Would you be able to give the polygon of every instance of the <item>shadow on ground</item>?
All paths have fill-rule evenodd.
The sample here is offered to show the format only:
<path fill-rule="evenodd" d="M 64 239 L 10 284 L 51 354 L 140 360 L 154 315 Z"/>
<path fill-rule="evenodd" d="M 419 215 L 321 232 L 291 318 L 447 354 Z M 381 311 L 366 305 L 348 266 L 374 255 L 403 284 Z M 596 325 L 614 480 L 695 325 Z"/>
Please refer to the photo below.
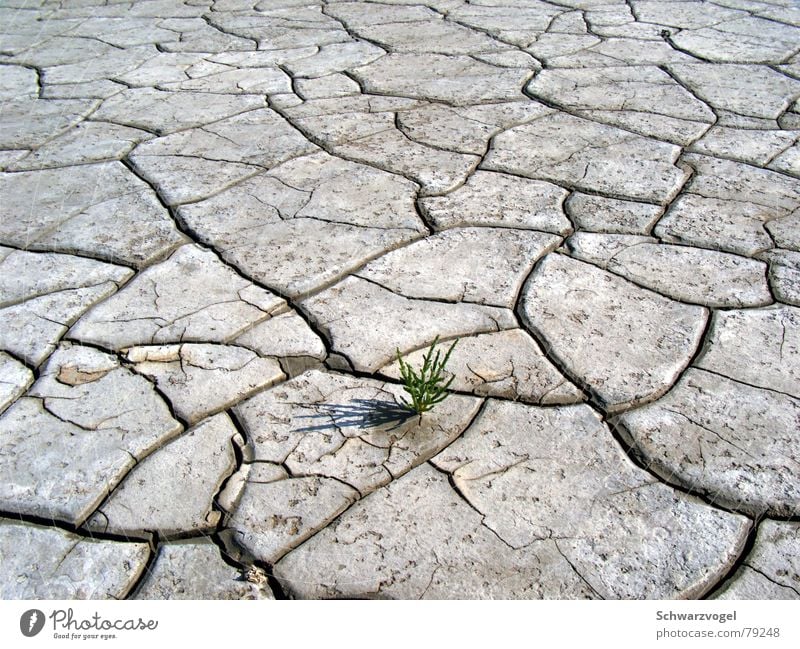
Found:
<path fill-rule="evenodd" d="M 315 414 L 305 415 L 299 418 L 319 421 L 320 423 L 309 422 L 310 425 L 297 429 L 298 433 L 351 427 L 362 429 L 382 429 L 386 431 L 391 431 L 397 429 L 409 419 L 417 416 L 414 412 L 392 401 L 372 399 L 355 399 L 347 404 L 318 404 L 314 407 L 319 411 Z"/>

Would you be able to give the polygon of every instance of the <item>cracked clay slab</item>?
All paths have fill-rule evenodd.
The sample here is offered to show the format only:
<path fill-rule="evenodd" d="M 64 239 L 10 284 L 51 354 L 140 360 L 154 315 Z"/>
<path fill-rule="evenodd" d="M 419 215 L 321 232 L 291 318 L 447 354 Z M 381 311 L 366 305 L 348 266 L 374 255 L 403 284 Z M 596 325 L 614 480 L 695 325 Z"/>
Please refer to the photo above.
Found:
<path fill-rule="evenodd" d="M 762 309 L 719 311 L 715 313 L 703 355 L 695 362 L 698 367 L 717 373 L 749 385 L 776 391 L 800 399 L 800 309 L 789 306 L 778 305 Z"/>
<path fill-rule="evenodd" d="M 728 508 L 754 515 L 796 516 L 800 508 L 800 476 L 798 452 L 800 445 L 800 400 L 783 393 L 751 386 L 711 372 L 690 368 L 668 395 L 654 403 L 621 415 L 617 427 L 651 470 L 671 482 L 700 493 Z"/>
<path fill-rule="evenodd" d="M 531 72 L 525 70 L 503 69 L 478 61 L 466 56 L 448 56 L 440 54 L 415 54 L 393 53 L 351 71 L 363 85 L 366 91 L 381 95 L 390 95 L 441 101 L 455 105 L 465 105 L 493 100 L 518 100 L 522 98 L 521 87 Z"/>
<path fill-rule="evenodd" d="M 21 396 L 34 381 L 33 373 L 27 367 L 4 352 L 0 352 L 0 414 L 20 396 Z"/>
<path fill-rule="evenodd" d="M 26 397 L 19 399 L 0 417 L 0 436 L 3 452 L 0 456 L 0 505 L 3 510 L 65 521 L 78 526 L 139 460 L 182 430 L 181 425 L 172 418 L 167 407 L 147 380 L 120 366 L 117 358 L 88 347 L 63 347 L 54 353 Z"/>
<path fill-rule="evenodd" d="M 530 123 L 510 129 L 495 137 L 493 146 L 480 168 L 510 173 L 567 185 L 580 190 L 609 195 L 616 198 L 630 198 L 665 204 L 678 193 L 688 176 L 688 172 L 674 165 L 681 148 L 671 144 L 636 135 L 628 131 L 562 113 L 545 116 Z"/>
<path fill-rule="evenodd" d="M 701 341 L 707 318 L 707 309 L 674 301 L 586 263 L 552 253 L 540 262 L 522 292 L 521 313 L 525 324 L 539 339 L 548 354 L 552 353 L 569 374 L 598 396 L 609 410 L 619 410 L 658 397 L 669 389 L 689 362 Z"/>
<path fill-rule="evenodd" d="M 36 367 L 53 352 L 58 341 L 71 325 L 92 305 L 111 295 L 134 274 L 131 269 L 70 255 L 51 253 L 35 253 L 8 249 L 9 253 L 0 262 L 0 317 L 5 325 L 0 331 L 0 348 L 9 351 Z"/>
<path fill-rule="evenodd" d="M 590 233 L 574 234 L 568 241 L 568 246 L 576 256 L 587 261 L 595 261 L 583 253 L 587 248 L 599 251 L 608 247 L 608 257 L 600 266 L 649 289 L 677 300 L 712 307 L 751 307 L 768 305 L 773 301 L 767 283 L 765 263 L 736 255 L 699 248 L 663 244 L 644 237 Z"/>
<path fill-rule="evenodd" d="M 462 187 L 444 196 L 422 198 L 420 205 L 425 214 L 438 229 L 462 226 L 484 226 L 539 230 L 559 234 L 568 234 L 572 229 L 570 222 L 563 213 L 562 205 L 569 192 L 555 184 L 509 175 L 478 170 L 470 176 Z"/>
<path fill-rule="evenodd" d="M 407 298 L 359 277 L 349 276 L 334 286 L 303 301 L 301 307 L 327 336 L 334 350 L 347 356 L 357 370 L 372 372 L 376 370 L 394 358 L 398 349 L 403 352 L 430 344 L 437 335 L 443 338 L 516 328 L 516 322 L 512 310 L 476 304 L 439 302 L 431 300 Z"/>
<path fill-rule="evenodd" d="M 226 342 L 285 306 L 284 300 L 244 279 L 220 260 L 212 251 L 196 245 L 187 245 L 180 248 L 166 260 L 143 271 L 121 291 L 90 311 L 72 327 L 69 337 L 117 349 L 140 345 L 177 342 Z"/>
<path fill-rule="evenodd" d="M 293 297 L 301 296 L 337 279 L 375 256 L 421 236 L 424 227 L 414 208 L 415 186 L 409 181 L 368 166 L 340 160 L 323 152 L 286 162 L 265 175 L 252 178 L 206 201 L 181 207 L 180 215 L 201 239 L 215 246 L 226 260 L 264 283 Z"/>
<path fill-rule="evenodd" d="M 134 599 L 149 600 L 271 600 L 275 598 L 268 585 L 266 574 L 254 567 L 246 573 L 224 562 L 220 555 L 220 549 L 205 536 L 197 539 L 161 544 L 156 557 L 141 585 L 134 594 Z"/>
<path fill-rule="evenodd" d="M 157 449 L 137 464 L 86 524 L 89 530 L 128 536 L 146 536 L 154 530 L 161 538 L 190 533 L 214 533 L 221 514 L 213 509 L 213 501 L 224 480 L 237 467 L 233 446 L 238 433 L 227 415 L 222 413 L 208 419 L 163 447 Z M 238 445 L 243 447 L 243 440 L 238 436 Z"/>
<path fill-rule="evenodd" d="M 605 66 L 600 68 L 576 69 L 553 69 L 541 71 L 527 87 L 528 92 L 548 102 L 557 104 L 586 117 L 641 133 L 648 136 L 686 146 L 704 133 L 717 117 L 708 107 L 677 83 L 665 72 L 654 66 L 639 65 L 620 67 Z"/>
<path fill-rule="evenodd" d="M 465 434 L 432 461 L 437 467 L 452 474 L 454 486 L 485 517 L 483 523 L 514 548 L 526 548 L 539 541 L 551 538 L 596 595 L 605 598 L 683 598 L 700 596 L 730 569 L 743 545 L 750 525 L 746 518 L 717 510 L 666 486 L 633 464 L 615 441 L 597 413 L 585 405 L 548 408 L 491 400 Z"/>
<path fill-rule="evenodd" d="M 17 173 L 0 174 L 0 192 L 4 197 L 0 210 L 0 241 L 25 249 L 82 253 L 110 261 L 117 261 L 137 266 L 144 266 L 186 241 L 186 237 L 177 230 L 169 214 L 150 187 L 134 175 L 120 162 L 103 163 Z"/>
<path fill-rule="evenodd" d="M 764 520 L 759 526 L 754 546 L 740 567 L 715 595 L 713 599 L 756 600 L 800 600 L 800 523 L 768 520 Z"/>
<path fill-rule="evenodd" d="M 513 308 L 519 289 L 537 259 L 556 248 L 562 240 L 556 236 L 532 231 L 497 228 L 476 227 L 450 229 L 386 254 L 363 267 L 356 276 L 372 281 L 396 293 L 412 298 L 465 302 Z"/>
<path fill-rule="evenodd" d="M 275 575 L 285 590 L 302 599 L 339 598 L 434 599 L 534 599 L 538 598 L 581 599 L 593 597 L 592 591 L 571 569 L 552 541 L 545 540 L 514 550 L 483 524 L 483 517 L 453 490 L 445 475 L 424 464 L 354 505 L 341 517 L 275 564 Z"/>
<path fill-rule="evenodd" d="M 185 343 L 187 344 L 129 348 L 125 353 L 127 360 L 133 364 L 135 371 L 154 380 L 163 394 L 169 399 L 179 417 L 192 424 L 213 413 L 218 412 L 285 378 L 277 360 L 259 357 L 255 352 L 238 346 Z"/>
<path fill-rule="evenodd" d="M 144 570 L 150 553 L 148 543 L 130 543 L 84 538 L 57 528 L 36 526 L 25 523 L 0 520 L 0 551 L 4 559 L 0 565 L 0 598 L 5 599 L 121 599 L 126 596 Z"/>

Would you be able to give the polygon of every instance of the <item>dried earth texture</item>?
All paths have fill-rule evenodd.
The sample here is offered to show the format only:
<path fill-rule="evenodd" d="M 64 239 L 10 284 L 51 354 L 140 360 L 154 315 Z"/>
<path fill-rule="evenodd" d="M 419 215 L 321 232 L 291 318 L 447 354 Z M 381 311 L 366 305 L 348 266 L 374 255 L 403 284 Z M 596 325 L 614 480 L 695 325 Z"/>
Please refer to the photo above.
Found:
<path fill-rule="evenodd" d="M 289 598 L 800 598 L 800 16 L 794 0 L 0 0 L 0 563 L 0 598 L 276 599 Z M 436 337 L 452 350 L 450 396 L 420 418 L 405 408 L 398 355 L 417 368 Z"/>

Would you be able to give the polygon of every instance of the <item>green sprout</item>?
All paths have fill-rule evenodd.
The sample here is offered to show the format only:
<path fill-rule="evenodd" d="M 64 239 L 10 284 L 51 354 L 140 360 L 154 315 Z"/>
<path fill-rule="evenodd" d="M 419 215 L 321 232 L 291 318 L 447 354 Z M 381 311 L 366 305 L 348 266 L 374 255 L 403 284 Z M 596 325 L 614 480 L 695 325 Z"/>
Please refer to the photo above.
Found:
<path fill-rule="evenodd" d="M 450 394 L 446 391 L 456 376 L 452 376 L 443 384 L 444 379 L 443 372 L 458 339 L 454 341 L 442 359 L 441 352 L 437 350 L 434 356 L 434 349 L 438 342 L 439 338 L 437 335 L 423 358 L 423 365 L 419 373 L 401 358 L 399 349 L 396 350 L 401 374 L 404 384 L 404 388 L 411 398 L 410 402 L 401 396 L 402 405 L 420 415 L 432 409 L 434 405 L 444 400 Z"/>

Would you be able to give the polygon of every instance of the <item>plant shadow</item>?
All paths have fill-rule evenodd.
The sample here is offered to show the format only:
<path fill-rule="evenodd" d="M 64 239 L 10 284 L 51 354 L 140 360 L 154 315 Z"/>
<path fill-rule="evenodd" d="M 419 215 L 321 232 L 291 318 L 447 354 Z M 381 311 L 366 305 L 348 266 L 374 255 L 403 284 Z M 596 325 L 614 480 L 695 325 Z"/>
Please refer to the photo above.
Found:
<path fill-rule="evenodd" d="M 314 424 L 294 430 L 298 432 L 307 432 L 352 427 L 362 429 L 380 429 L 387 432 L 395 430 L 401 426 L 409 419 L 417 416 L 415 412 L 393 401 L 372 399 L 354 399 L 346 404 L 315 404 L 316 414 L 304 415 L 299 419 L 328 420 L 324 423 Z"/>

